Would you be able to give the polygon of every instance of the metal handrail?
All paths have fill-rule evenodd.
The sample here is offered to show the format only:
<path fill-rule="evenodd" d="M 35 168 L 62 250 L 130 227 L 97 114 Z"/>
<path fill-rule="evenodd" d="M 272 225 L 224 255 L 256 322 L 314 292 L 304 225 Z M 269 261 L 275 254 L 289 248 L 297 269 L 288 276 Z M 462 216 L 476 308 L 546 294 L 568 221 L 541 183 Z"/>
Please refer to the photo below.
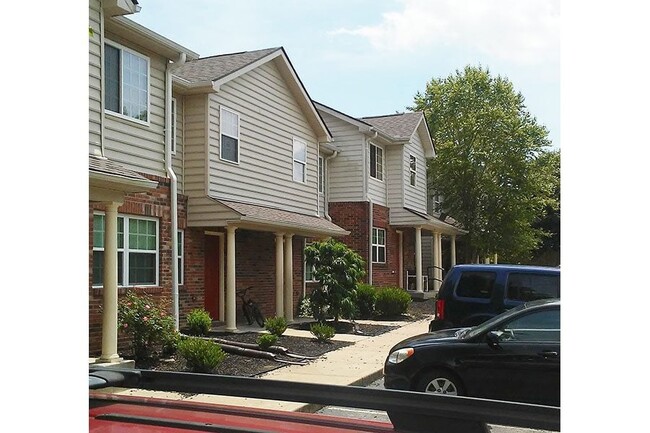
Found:
<path fill-rule="evenodd" d="M 193 373 L 91 367 L 89 375 L 91 389 L 114 386 L 152 390 L 244 397 L 379 410 L 386 411 L 396 431 L 409 432 L 454 433 L 458 432 L 473 433 L 484 433 L 488 431 L 487 423 L 510 426 L 560 431 L 560 407 L 547 406 L 465 397 L 459 397 L 407 391 L 281 381 L 256 378 Z"/>

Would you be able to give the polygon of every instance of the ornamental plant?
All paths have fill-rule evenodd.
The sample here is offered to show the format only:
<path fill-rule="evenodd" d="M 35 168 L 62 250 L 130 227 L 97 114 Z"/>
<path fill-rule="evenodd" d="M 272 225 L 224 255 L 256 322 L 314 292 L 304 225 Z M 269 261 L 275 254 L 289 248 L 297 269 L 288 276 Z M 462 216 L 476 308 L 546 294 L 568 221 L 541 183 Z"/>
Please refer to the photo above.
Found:
<path fill-rule="evenodd" d="M 187 316 L 188 332 L 190 335 L 197 336 L 202 336 L 207 335 L 212 325 L 212 319 L 209 313 L 205 309 L 201 308 L 197 308 L 189 312 Z"/>
<path fill-rule="evenodd" d="M 277 317 L 272 317 L 265 320 L 264 325 L 265 329 L 272 334 L 278 337 L 282 335 L 286 330 L 288 325 L 286 319 L 280 316 L 275 316 Z"/>
<path fill-rule="evenodd" d="M 318 323 L 314 323 L 310 325 L 310 331 L 312 335 L 314 335 L 319 342 L 326 342 L 332 339 L 335 334 L 335 328 L 329 325 Z"/>
<path fill-rule="evenodd" d="M 134 360 L 140 361 L 152 358 L 155 352 L 167 344 L 173 344 L 175 331 L 173 318 L 167 312 L 165 308 L 158 304 L 148 294 L 138 295 L 132 291 L 128 291 L 122 299 L 118 307 L 118 321 L 121 332 L 127 335 L 130 339 Z"/>
<path fill-rule="evenodd" d="M 373 316 L 375 312 L 375 306 L 377 299 L 377 290 L 374 286 L 366 284 L 358 284 L 356 291 L 356 304 L 359 312 L 359 316 L 363 318 L 369 318 Z"/>
<path fill-rule="evenodd" d="M 258 337 L 256 341 L 260 348 L 264 350 L 266 350 L 277 342 L 278 338 L 278 336 L 274 334 L 270 333 L 272 334 L 263 334 Z"/>
<path fill-rule="evenodd" d="M 380 316 L 387 317 L 398 316 L 407 312 L 409 306 L 412 301 L 411 296 L 403 289 L 396 287 L 383 287 L 377 290 L 377 297 L 375 305 L 376 313 Z"/>
<path fill-rule="evenodd" d="M 319 287 L 313 290 L 310 296 L 310 301 L 314 318 L 321 323 L 325 323 L 327 317 L 333 317 L 336 324 L 340 317 L 353 319 L 356 312 L 355 303 L 356 287 L 365 274 L 365 263 L 360 255 L 343 243 L 332 239 L 322 242 L 315 242 L 305 248 L 307 266 L 313 266 L 314 272 L 314 279 L 320 283 Z"/>
<path fill-rule="evenodd" d="M 178 345 L 178 353 L 185 359 L 187 367 L 193 372 L 200 373 L 210 373 L 225 359 L 226 354 L 221 347 L 215 342 L 195 337 L 189 337 L 181 340 Z"/>

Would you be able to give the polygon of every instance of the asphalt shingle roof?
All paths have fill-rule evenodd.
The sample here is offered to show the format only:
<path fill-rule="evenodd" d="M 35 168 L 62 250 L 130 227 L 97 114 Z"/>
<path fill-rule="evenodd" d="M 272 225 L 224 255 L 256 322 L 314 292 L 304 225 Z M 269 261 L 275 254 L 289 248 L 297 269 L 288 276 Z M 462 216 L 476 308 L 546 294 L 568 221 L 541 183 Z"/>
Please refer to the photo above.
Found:
<path fill-rule="evenodd" d="M 142 181 L 149 181 L 148 179 L 134 171 L 127 169 L 119 164 L 105 158 L 97 157 L 93 155 L 89 155 L 89 170 L 91 171 L 108 175 L 117 176 L 128 179 Z"/>
<path fill-rule="evenodd" d="M 384 116 L 362 117 L 361 120 L 369 124 L 388 135 L 396 139 L 409 139 L 414 132 L 422 116 L 422 112 L 408 112 L 404 113 Z"/>
<path fill-rule="evenodd" d="M 216 80 L 224 77 L 274 52 L 283 49 L 279 47 L 251 51 L 220 55 L 197 59 L 189 61 L 181 65 L 174 71 L 174 75 L 182 78 L 192 83 L 199 83 Z"/>

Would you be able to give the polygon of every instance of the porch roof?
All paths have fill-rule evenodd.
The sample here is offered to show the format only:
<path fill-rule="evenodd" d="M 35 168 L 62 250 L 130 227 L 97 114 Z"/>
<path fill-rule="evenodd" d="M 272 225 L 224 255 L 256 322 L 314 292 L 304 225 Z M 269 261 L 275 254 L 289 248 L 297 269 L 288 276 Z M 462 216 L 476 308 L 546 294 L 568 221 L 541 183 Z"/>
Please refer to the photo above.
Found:
<path fill-rule="evenodd" d="M 398 227 L 420 227 L 426 230 L 435 231 L 447 235 L 458 235 L 467 234 L 467 231 L 427 214 L 405 207 L 403 208 L 390 208 L 390 225 Z"/>
<path fill-rule="evenodd" d="M 298 213 L 265 206 L 228 200 L 211 198 L 216 206 L 226 208 L 230 211 L 224 225 L 232 224 L 242 228 L 258 230 L 279 232 L 283 231 L 309 237 L 344 236 L 350 233 L 342 228 L 323 217 Z"/>
<path fill-rule="evenodd" d="M 141 192 L 156 188 L 158 183 L 148 179 L 140 174 L 104 157 L 89 155 L 89 175 L 90 199 L 99 201 L 108 199 L 104 195 L 123 194 L 137 192 Z"/>

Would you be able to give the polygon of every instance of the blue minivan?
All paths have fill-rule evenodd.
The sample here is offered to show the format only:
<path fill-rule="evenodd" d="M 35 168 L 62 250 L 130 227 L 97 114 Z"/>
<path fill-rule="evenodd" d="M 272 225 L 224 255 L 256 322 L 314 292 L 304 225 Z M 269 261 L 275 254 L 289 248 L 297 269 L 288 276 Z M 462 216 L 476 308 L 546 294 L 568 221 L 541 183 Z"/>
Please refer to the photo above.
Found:
<path fill-rule="evenodd" d="M 511 308 L 526 302 L 539 299 L 560 298 L 560 268 L 539 266 L 500 264 L 464 264 L 454 266 L 446 276 L 436 297 L 434 318 L 429 325 L 429 332 L 443 329 L 474 326 Z"/>

